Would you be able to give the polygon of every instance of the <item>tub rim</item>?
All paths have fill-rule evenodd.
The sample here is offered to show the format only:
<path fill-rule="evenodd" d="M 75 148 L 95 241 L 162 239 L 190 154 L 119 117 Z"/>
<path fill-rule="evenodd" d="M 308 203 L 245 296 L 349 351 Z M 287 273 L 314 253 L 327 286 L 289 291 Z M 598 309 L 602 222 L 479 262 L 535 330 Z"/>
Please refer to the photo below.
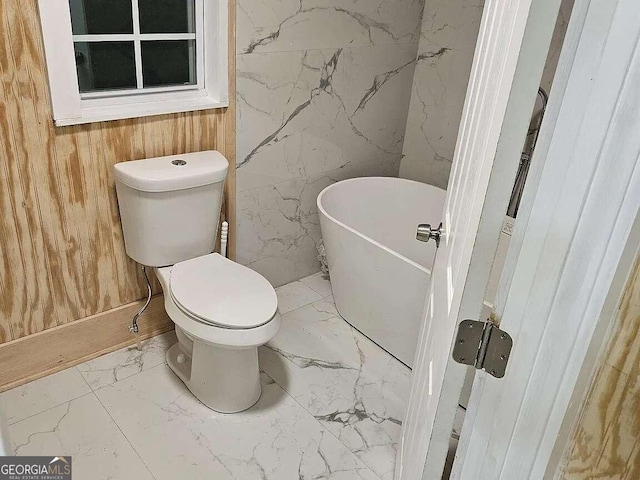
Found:
<path fill-rule="evenodd" d="M 421 182 L 403 178 L 393 177 L 369 176 L 371 177 L 357 177 L 338 181 L 324 188 L 318 195 L 316 202 L 318 210 L 329 219 L 340 226 L 359 237 L 371 243 L 428 274 L 430 277 L 432 270 L 423 266 L 405 256 L 400 253 L 395 251 L 375 240 L 340 221 L 326 211 L 322 204 L 322 199 L 326 192 L 337 186 L 338 184 L 350 182 L 365 181 L 369 179 L 373 179 L 382 180 L 386 182 L 410 183 L 417 184 L 435 189 L 442 190 L 438 187 Z"/>

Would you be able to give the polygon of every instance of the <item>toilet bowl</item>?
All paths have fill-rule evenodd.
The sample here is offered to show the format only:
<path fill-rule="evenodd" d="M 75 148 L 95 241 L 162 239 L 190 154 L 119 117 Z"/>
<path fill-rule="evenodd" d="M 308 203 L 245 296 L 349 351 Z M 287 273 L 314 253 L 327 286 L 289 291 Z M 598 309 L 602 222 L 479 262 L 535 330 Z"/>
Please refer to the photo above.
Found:
<path fill-rule="evenodd" d="M 169 267 L 157 268 L 156 273 L 163 289 L 166 311 L 175 324 L 178 342 L 167 351 L 167 364 L 199 400 L 213 410 L 225 413 L 232 413 L 248 409 L 258 401 L 261 391 L 257 347 L 266 343 L 278 332 L 281 321 L 277 308 L 277 299 L 273 287 L 258 273 L 214 253 L 185 261 Z"/>
<path fill-rule="evenodd" d="M 275 291 L 266 279 L 256 272 L 214 253 L 228 163 L 224 156 L 215 150 L 117 163 L 113 168 L 125 246 L 128 256 L 140 264 L 154 268 L 163 288 L 166 311 L 175 324 L 178 342 L 167 351 L 167 364 L 202 403 L 216 411 L 230 413 L 245 410 L 257 402 L 261 392 L 257 348 L 275 336 L 281 324 Z"/>

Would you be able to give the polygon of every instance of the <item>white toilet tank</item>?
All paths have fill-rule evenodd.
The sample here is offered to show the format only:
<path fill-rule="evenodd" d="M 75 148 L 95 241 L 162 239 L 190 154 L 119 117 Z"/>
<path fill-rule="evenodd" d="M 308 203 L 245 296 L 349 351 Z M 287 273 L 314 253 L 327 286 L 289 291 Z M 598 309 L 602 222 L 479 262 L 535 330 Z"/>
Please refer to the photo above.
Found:
<path fill-rule="evenodd" d="M 215 245 L 223 194 L 223 187 L 228 168 L 228 162 L 222 154 L 216 151 L 199 152 L 118 163 L 114 167 L 117 194 L 126 250 L 127 254 L 138 263 L 148 266 L 166 266 L 213 252 Z"/>

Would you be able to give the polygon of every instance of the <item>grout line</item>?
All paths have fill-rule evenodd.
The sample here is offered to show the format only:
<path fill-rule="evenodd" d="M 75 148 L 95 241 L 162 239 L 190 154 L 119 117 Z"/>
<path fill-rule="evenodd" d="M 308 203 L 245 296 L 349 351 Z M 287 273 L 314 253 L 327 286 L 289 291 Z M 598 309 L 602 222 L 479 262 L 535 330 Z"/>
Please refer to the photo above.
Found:
<path fill-rule="evenodd" d="M 364 465 L 376 478 L 380 478 L 365 462 L 330 429 L 317 419 L 313 413 L 311 412 L 303 405 L 289 392 L 285 386 L 280 384 L 275 378 L 263 370 L 285 393 L 320 425 L 322 429 L 328 431 L 342 445 Z M 408 369 L 403 363 L 381 347 L 367 336 L 354 327 L 348 322 L 338 313 L 337 318 L 346 323 L 352 333 L 361 337 L 363 341 L 368 342 L 377 349 L 379 353 L 403 366 Z M 333 296 L 333 294 L 323 298 L 323 300 Z M 281 358 L 286 361 L 279 353 L 275 353 Z"/>
<path fill-rule="evenodd" d="M 146 369 L 144 361 L 143 361 L 141 370 L 137 372 L 104 385 L 100 385 L 94 388 L 84 376 L 78 368 L 79 366 L 93 361 L 99 358 L 102 358 L 126 350 L 135 349 L 135 345 L 130 345 L 109 353 L 75 366 L 81 376 L 90 389 L 95 392 L 105 387 L 116 384 L 122 381 L 133 377 L 163 364 L 167 365 L 166 358 L 166 351 L 170 348 L 171 344 L 165 349 L 163 351 L 162 361 L 156 365 L 148 366 Z M 143 350 L 141 355 L 145 355 L 149 351 L 144 351 L 145 348 L 155 339 L 163 335 L 166 335 L 171 332 L 166 332 L 159 335 L 152 337 L 143 341 Z M 111 367 L 113 368 L 101 370 L 102 371 L 112 370 L 129 365 L 122 364 L 118 364 Z"/>
<path fill-rule="evenodd" d="M 7 426 L 10 427 L 14 426 L 24 421 L 32 418 L 36 416 L 54 409 L 64 405 L 75 401 L 86 396 L 94 393 L 92 390 L 83 394 L 50 407 L 28 416 L 12 423 L 7 422 Z"/>
<path fill-rule="evenodd" d="M 322 430 L 328 432 L 332 436 L 366 468 L 377 479 L 381 480 L 381 478 L 352 450 L 333 433 L 329 428 L 324 425 L 306 408 L 282 385 L 274 378 L 265 371 L 261 370 L 264 373 L 270 378 L 272 379 L 274 383 L 280 387 L 286 395 L 290 397 L 300 408 L 310 416 L 312 420 L 318 424 Z M 276 355 L 280 356 L 279 354 Z"/>
<path fill-rule="evenodd" d="M 84 393 L 74 397 L 61 402 L 55 405 L 30 415 L 29 416 L 11 423 L 7 419 L 7 426 L 11 426 L 39 414 L 60 406 L 64 404 L 82 397 L 90 393 L 94 392 L 88 384 L 89 392 Z M 23 385 L 15 387 L 0 394 L 0 399 L 2 396 L 2 394 L 10 392 L 14 390 L 52 376 L 63 372 L 67 370 L 76 369 L 76 373 L 80 376 L 85 384 L 87 383 L 75 366 L 56 372 Z"/>
<path fill-rule="evenodd" d="M 299 309 L 305 307 L 323 299 L 322 295 L 305 284 L 299 280 L 291 282 L 275 289 L 277 295 L 277 290 L 281 288 L 286 287 L 294 283 L 299 283 L 310 290 L 316 295 L 318 295 L 319 298 L 314 299 L 306 302 L 307 303 L 302 304 L 284 312 L 278 307 L 278 312 L 282 315 L 286 315 Z"/>
<path fill-rule="evenodd" d="M 322 270 L 318 270 L 298 280 L 301 281 L 305 279 L 310 278 L 322 273 Z"/>
<path fill-rule="evenodd" d="M 320 271 L 309 276 L 301 278 L 299 281 L 314 291 L 322 297 L 323 299 L 333 295 L 333 291 L 331 294 L 327 295 L 323 295 L 323 292 L 321 292 L 315 289 L 310 285 L 308 285 L 303 281 L 310 277 L 316 276 L 319 272 L 320 274 L 322 272 Z"/>
<path fill-rule="evenodd" d="M 332 303 L 338 313 L 337 319 L 338 318 L 347 324 L 352 331 L 362 336 L 365 340 L 369 342 L 377 348 L 380 352 L 388 358 L 398 363 L 407 369 L 411 370 L 413 369 L 389 352 L 379 344 L 366 334 L 354 326 L 347 320 L 346 320 L 338 310 L 335 304 L 335 297 Z M 334 297 L 332 294 L 324 298 Z"/>
<path fill-rule="evenodd" d="M 78 374 L 79 375 L 90 390 L 91 392 L 95 392 L 95 391 L 86 379 L 82 373 L 78 368 L 79 365 L 83 365 L 81 364 L 79 364 L 74 366 L 71 368 L 75 369 Z M 88 362 L 83 362 L 86 363 Z"/>
<path fill-rule="evenodd" d="M 97 395 L 96 392 L 92 392 L 96 397 L 98 401 L 107 414 L 114 424 L 118 429 L 126 441 L 129 445 L 131 449 L 136 455 L 149 473 L 150 476 L 155 480 L 157 480 L 157 478 L 153 473 L 147 464 L 133 444 L 124 432 L 118 423 L 113 417 L 108 409 Z M 106 388 L 112 385 L 108 385 L 102 388 Z"/>

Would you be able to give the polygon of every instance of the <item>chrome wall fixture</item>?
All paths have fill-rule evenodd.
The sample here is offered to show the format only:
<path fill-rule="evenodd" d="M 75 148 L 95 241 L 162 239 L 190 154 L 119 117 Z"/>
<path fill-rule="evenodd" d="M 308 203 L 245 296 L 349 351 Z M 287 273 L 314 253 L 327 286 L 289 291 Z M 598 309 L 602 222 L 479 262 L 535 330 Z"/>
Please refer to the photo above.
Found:
<path fill-rule="evenodd" d="M 521 156 L 520 162 L 514 186 L 507 211 L 507 215 L 513 218 L 516 217 L 522 196 L 535 147 L 546 110 L 548 101 L 548 96 L 544 89 L 539 88 L 538 92 L 542 105 L 536 125 L 529 133 L 532 137 L 529 146 L 525 148 Z"/>

